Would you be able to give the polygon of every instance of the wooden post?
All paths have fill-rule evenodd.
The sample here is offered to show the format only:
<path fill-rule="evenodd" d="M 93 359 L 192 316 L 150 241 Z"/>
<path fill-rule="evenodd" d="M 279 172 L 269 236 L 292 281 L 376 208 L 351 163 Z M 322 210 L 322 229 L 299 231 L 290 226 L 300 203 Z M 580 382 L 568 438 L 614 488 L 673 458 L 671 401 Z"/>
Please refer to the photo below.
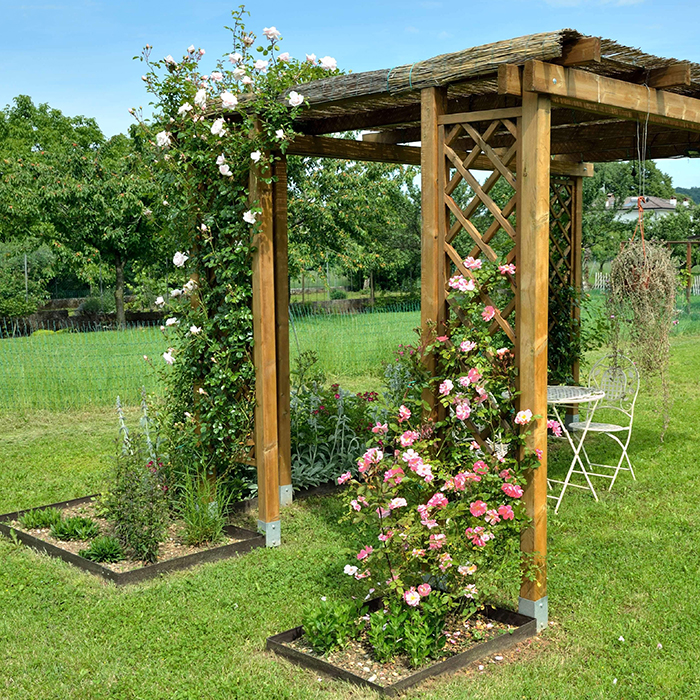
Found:
<path fill-rule="evenodd" d="M 528 440 L 528 448 L 542 450 L 540 465 L 527 474 L 527 483 L 523 498 L 532 524 L 521 536 L 521 550 L 537 567 L 534 581 L 524 577 L 521 587 L 519 605 L 520 612 L 537 619 L 539 630 L 547 626 L 546 554 L 547 550 L 547 440 L 546 426 L 547 406 L 547 350 L 548 328 L 550 147 L 551 105 L 550 98 L 529 92 L 523 92 L 523 116 L 518 120 L 520 147 L 517 164 L 517 183 L 518 187 L 516 260 L 517 264 L 516 317 L 516 360 L 518 368 L 520 410 L 529 409 L 539 417 Z"/>
<path fill-rule="evenodd" d="M 291 504 L 293 495 L 291 472 L 291 433 L 290 388 L 289 325 L 289 283 L 288 260 L 287 199 L 287 173 L 286 158 L 283 154 L 274 164 L 274 173 L 276 180 L 273 184 L 275 287 L 276 354 L 277 358 L 277 419 L 279 466 L 279 498 L 281 507 Z"/>
<path fill-rule="evenodd" d="M 253 243 L 255 247 L 252 264 L 253 280 L 254 359 L 256 376 L 255 439 L 255 449 L 258 477 L 258 529 L 265 534 L 267 547 L 280 545 L 278 436 L 276 326 L 275 305 L 275 272 L 273 191 L 271 184 L 264 181 L 259 165 L 253 165 L 250 174 L 250 196 L 251 206 L 256 203 L 262 210 Z"/>
<path fill-rule="evenodd" d="M 446 318 L 445 275 L 445 208 L 444 204 L 445 180 L 445 158 L 443 152 L 443 141 L 440 137 L 443 127 L 438 126 L 438 117 L 445 113 L 446 103 L 445 89 L 432 87 L 421 90 L 421 186 L 422 208 L 421 263 L 421 324 L 424 341 L 428 338 L 432 327 L 438 330 L 438 335 L 443 332 Z M 426 392 L 424 398 L 433 407 L 436 402 L 431 392 Z M 427 358 L 428 368 L 433 373 L 435 368 L 434 358 Z"/>

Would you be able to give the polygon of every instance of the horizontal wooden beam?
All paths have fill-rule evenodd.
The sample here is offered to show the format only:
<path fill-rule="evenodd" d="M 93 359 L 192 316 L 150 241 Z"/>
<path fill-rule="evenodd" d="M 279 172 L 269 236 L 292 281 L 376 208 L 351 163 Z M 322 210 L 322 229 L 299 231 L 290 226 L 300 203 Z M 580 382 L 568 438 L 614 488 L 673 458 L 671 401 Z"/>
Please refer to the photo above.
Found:
<path fill-rule="evenodd" d="M 497 88 L 500 95 L 508 95 L 522 97 L 522 67 L 511 64 L 500 64 L 498 68 Z"/>
<path fill-rule="evenodd" d="M 689 62 L 683 62 L 651 70 L 648 77 L 645 82 L 650 87 L 660 89 L 690 86 L 691 82 L 691 68 Z"/>
<path fill-rule="evenodd" d="M 569 43 L 565 43 L 562 48 L 562 57 L 555 59 L 552 62 L 565 66 L 587 65 L 588 64 L 601 62 L 601 39 L 598 37 L 581 37 Z"/>
<path fill-rule="evenodd" d="M 420 165 L 421 148 L 326 137 L 301 136 L 296 137 L 288 146 L 287 155 L 343 159 L 360 161 L 379 162 L 414 165 Z M 554 174 L 572 176 L 588 177 L 593 175 L 593 165 L 588 163 L 567 162 L 552 162 L 551 169 Z M 488 157 L 481 155 L 475 159 L 472 168 L 476 170 L 493 171 L 493 164 Z M 462 161 L 466 156 L 466 152 L 461 150 L 457 152 Z M 510 169 L 515 169 L 514 161 Z"/>
<path fill-rule="evenodd" d="M 398 144 L 403 143 L 420 142 L 421 138 L 421 130 L 420 126 L 412 127 L 400 128 L 378 132 L 366 133 L 362 136 L 363 141 L 375 143 Z"/>
<path fill-rule="evenodd" d="M 498 119 L 515 119 L 522 115 L 522 107 L 507 108 L 478 111 L 473 112 L 449 113 L 442 115 L 438 118 L 439 125 L 449 125 L 461 123 L 467 123 L 483 121 L 492 121 Z"/>
<path fill-rule="evenodd" d="M 663 124 L 680 130 L 700 131 L 700 100 L 579 70 L 537 61 L 530 61 L 525 64 L 523 76 L 523 90 L 550 95 L 553 103 L 601 113 L 616 117 L 636 120 L 649 118 L 649 123 Z"/>
<path fill-rule="evenodd" d="M 308 136 L 301 135 L 296 137 L 289 145 L 286 153 L 290 155 L 344 159 L 362 161 L 379 162 L 414 165 L 420 165 L 420 148 L 337 138 Z"/>
<path fill-rule="evenodd" d="M 415 122 L 420 122 L 420 104 L 415 104 L 401 107 L 384 108 L 373 110 L 355 112 L 344 115 L 310 119 L 303 119 L 306 113 L 302 112 L 301 118 L 294 124 L 294 128 L 308 135 L 317 135 L 365 129 L 376 127 Z"/>

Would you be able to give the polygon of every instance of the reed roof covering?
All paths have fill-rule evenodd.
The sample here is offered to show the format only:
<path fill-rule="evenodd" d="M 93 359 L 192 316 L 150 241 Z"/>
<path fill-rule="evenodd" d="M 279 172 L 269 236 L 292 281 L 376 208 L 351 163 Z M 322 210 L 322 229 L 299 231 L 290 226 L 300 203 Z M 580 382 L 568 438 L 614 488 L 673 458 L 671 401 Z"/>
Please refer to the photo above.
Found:
<path fill-rule="evenodd" d="M 557 31 L 535 34 L 479 46 L 392 68 L 331 77 L 295 87 L 308 101 L 309 107 L 299 117 L 297 128 L 305 134 L 318 135 L 356 129 L 405 131 L 405 139 L 393 143 L 416 141 L 416 128 L 420 123 L 420 89 L 433 86 L 446 86 L 450 111 L 465 111 L 517 105 L 518 98 L 498 94 L 497 72 L 501 64 L 521 65 L 531 60 L 554 62 L 562 61 L 571 47 L 585 36 L 571 28 Z M 559 139 L 563 153 L 595 156 L 595 160 L 610 160 L 635 156 L 629 122 L 621 119 L 605 119 L 571 109 L 560 110 L 569 116 L 558 117 Z M 600 75 L 643 84 L 651 71 L 679 64 L 690 65 L 690 85 L 668 88 L 672 92 L 700 98 L 700 64 L 669 58 L 658 57 L 608 39 L 600 39 L 601 60 L 575 67 Z M 700 150 L 699 135 L 670 135 L 668 129 L 651 129 L 659 141 L 659 157 L 693 154 Z M 627 136 L 628 140 L 609 144 L 604 156 L 595 148 L 600 135 L 612 140 Z M 586 148 L 579 148 L 575 140 L 585 140 Z M 558 125 L 554 116 L 553 127 Z"/>

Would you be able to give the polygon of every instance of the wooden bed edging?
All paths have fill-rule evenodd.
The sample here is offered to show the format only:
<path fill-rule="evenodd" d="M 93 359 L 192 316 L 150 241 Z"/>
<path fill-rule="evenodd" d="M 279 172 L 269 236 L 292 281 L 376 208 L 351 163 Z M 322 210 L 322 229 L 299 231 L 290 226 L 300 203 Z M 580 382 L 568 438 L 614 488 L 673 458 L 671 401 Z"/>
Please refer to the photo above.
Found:
<path fill-rule="evenodd" d="M 268 638 L 266 648 L 296 664 L 360 686 L 368 687 L 386 696 L 396 696 L 405 690 L 429 678 L 444 674 L 452 673 L 476 661 L 514 646 L 537 633 L 535 619 L 514 612 L 491 607 L 487 607 L 484 612 L 488 618 L 517 627 L 512 633 L 504 633 L 488 641 L 479 644 L 466 651 L 434 664 L 390 685 L 382 686 L 338 667 L 322 659 L 289 647 L 286 643 L 300 638 L 303 634 L 303 627 L 299 626 Z"/>
<path fill-rule="evenodd" d="M 228 524 L 224 530 L 228 536 L 240 539 L 240 541 L 154 564 L 122 573 L 114 571 L 96 562 L 91 561 L 13 527 L 9 523 L 20 518 L 24 513 L 52 508 L 62 509 L 90 502 L 94 495 L 0 515 L 0 533 L 9 537 L 13 536 L 19 541 L 35 550 L 63 560 L 83 570 L 120 585 L 132 584 L 150 580 L 164 574 L 189 568 L 202 563 L 212 562 L 246 553 L 253 549 L 265 546 L 265 537 L 257 533 Z"/>

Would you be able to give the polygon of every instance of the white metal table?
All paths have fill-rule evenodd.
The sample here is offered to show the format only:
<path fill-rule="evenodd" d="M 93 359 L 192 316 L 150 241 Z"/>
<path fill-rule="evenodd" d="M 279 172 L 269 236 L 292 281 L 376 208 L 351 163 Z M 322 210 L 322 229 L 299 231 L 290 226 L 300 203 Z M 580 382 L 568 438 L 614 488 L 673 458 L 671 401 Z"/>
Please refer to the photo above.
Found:
<path fill-rule="evenodd" d="M 573 458 L 569 469 L 564 481 L 548 479 L 548 486 L 551 490 L 551 483 L 562 484 L 562 489 L 558 496 L 548 494 L 548 498 L 556 499 L 555 513 L 557 513 L 565 492 L 569 486 L 591 491 L 596 501 L 599 500 L 581 458 L 580 453 L 594 413 L 599 402 L 605 395 L 604 391 L 589 387 L 569 386 L 548 386 L 547 393 L 547 402 L 552 408 L 573 451 Z M 572 433 L 567 428 L 559 413 L 558 406 L 563 405 L 581 404 L 584 403 L 592 403 L 593 405 L 587 413 L 587 419 L 580 433 L 580 437 L 577 444 L 572 437 Z M 581 474 L 586 478 L 587 486 L 571 483 L 572 474 Z M 577 462 L 581 469 L 576 469 Z"/>

